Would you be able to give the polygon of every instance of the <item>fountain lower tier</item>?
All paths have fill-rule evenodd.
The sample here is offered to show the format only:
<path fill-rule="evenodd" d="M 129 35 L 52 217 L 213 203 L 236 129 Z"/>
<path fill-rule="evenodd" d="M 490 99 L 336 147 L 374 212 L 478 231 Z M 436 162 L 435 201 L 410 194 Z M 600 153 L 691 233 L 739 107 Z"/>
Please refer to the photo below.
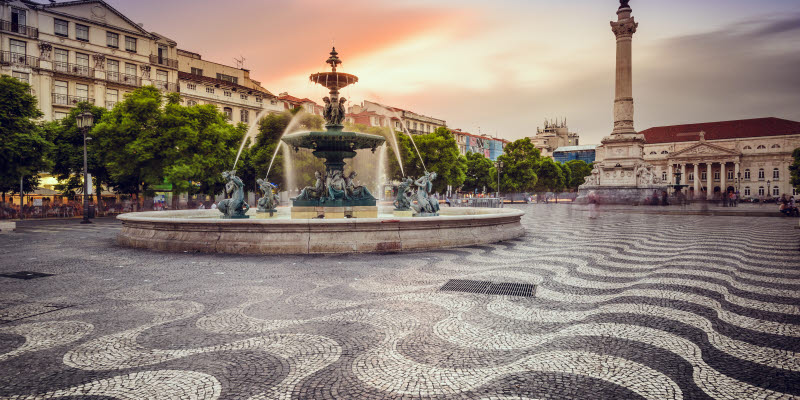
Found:
<path fill-rule="evenodd" d="M 326 218 L 342 213 L 344 218 L 345 210 L 338 210 L 341 208 L 376 207 L 376 199 L 365 189 L 358 190 L 357 194 L 352 193 L 352 187 L 335 187 L 330 191 L 329 181 L 335 182 L 331 186 L 336 186 L 336 182 L 344 183 L 344 174 L 345 159 L 356 157 L 356 150 L 371 149 L 373 152 L 386 141 L 383 136 L 354 132 L 342 131 L 343 126 L 328 124 L 325 131 L 308 131 L 289 134 L 280 139 L 296 150 L 300 148 L 311 149 L 314 156 L 325 161 L 326 170 L 324 177 L 320 177 L 316 186 L 303 191 L 312 195 L 302 195 L 292 200 L 293 207 L 298 208 L 297 212 L 307 213 L 315 212 L 314 208 L 335 209 L 330 212 L 325 212 Z"/>

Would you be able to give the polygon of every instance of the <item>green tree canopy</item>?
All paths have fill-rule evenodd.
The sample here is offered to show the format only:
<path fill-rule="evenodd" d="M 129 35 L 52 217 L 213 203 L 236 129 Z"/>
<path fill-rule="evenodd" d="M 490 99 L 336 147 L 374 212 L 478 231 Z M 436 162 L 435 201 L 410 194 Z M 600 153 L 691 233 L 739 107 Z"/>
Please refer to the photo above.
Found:
<path fill-rule="evenodd" d="M 566 163 L 570 170 L 571 170 L 571 174 L 569 183 L 567 186 L 572 189 L 576 189 L 584 183 L 585 177 L 591 175 L 592 164 L 588 164 L 582 160 L 571 160 Z"/>
<path fill-rule="evenodd" d="M 563 189 L 565 184 L 565 179 L 560 166 L 554 161 L 548 157 L 540 159 L 536 169 L 536 173 L 538 180 L 534 190 L 538 192 L 551 191 L 559 191 Z"/>
<path fill-rule="evenodd" d="M 800 191 L 800 148 L 795 148 L 792 155 L 794 160 L 790 167 L 789 166 L 791 177 L 791 184 Z"/>
<path fill-rule="evenodd" d="M 2 75 L 0 79 L 0 193 L 19 192 L 20 178 L 23 178 L 23 191 L 30 192 L 39 184 L 38 173 L 48 169 L 48 161 L 46 156 L 51 148 L 51 144 L 44 132 L 34 121 L 43 115 L 37 108 L 37 100 L 31 93 L 31 89 L 28 84 L 10 76 Z"/>
<path fill-rule="evenodd" d="M 563 190 L 567 190 L 571 189 L 570 184 L 572 181 L 572 171 L 569 166 L 564 163 L 556 162 L 560 169 L 564 178 L 564 182 L 563 186 L 559 190 L 559 191 Z"/>
<path fill-rule="evenodd" d="M 466 178 L 462 190 L 470 192 L 476 191 L 482 191 L 485 189 L 490 189 L 496 186 L 496 175 L 492 174 L 494 163 L 482 154 L 473 152 L 466 153 Z"/>
<path fill-rule="evenodd" d="M 525 138 L 514 141 L 505 146 L 504 153 L 498 157 L 498 161 L 503 163 L 500 173 L 501 174 L 499 191 L 504 192 L 526 192 L 533 191 L 537 183 L 538 179 L 536 172 L 537 165 L 541 157 L 540 152 L 534 145 L 529 138 Z M 493 169 L 492 174 L 496 176 L 496 169 Z"/>
<path fill-rule="evenodd" d="M 466 159 L 460 155 L 456 141 L 450 130 L 444 127 L 439 127 L 434 132 L 423 135 L 415 135 L 413 139 L 416 145 L 428 171 L 437 173 L 437 177 L 433 184 L 433 192 L 444 192 L 449 184 L 456 190 L 463 185 L 466 178 Z M 417 178 L 423 175 L 425 170 L 408 135 L 398 134 L 398 140 L 406 176 Z"/>

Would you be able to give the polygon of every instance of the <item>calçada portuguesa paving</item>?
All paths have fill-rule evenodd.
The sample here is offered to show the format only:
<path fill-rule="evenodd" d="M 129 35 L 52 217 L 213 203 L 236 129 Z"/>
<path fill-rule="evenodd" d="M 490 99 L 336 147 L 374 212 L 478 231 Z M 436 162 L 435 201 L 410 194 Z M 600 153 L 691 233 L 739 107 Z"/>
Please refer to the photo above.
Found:
<path fill-rule="evenodd" d="M 771 399 L 800 397 L 800 230 L 794 229 L 798 219 L 781 218 L 657 215 L 605 211 L 594 221 L 577 205 L 524 205 L 526 237 L 494 245 L 415 253 L 326 256 L 249 256 L 152 252 L 119 247 L 113 241 L 120 224 L 108 219 L 84 227 L 73 221 L 21 222 L 17 233 L 0 236 L 0 275 L 26 270 L 53 275 L 32 279 L 0 278 L 0 399 L 78 398 L 109 399 L 363 399 L 410 398 L 465 399 L 707 399 Z M 438 291 L 450 279 L 537 284 L 532 297 Z"/>

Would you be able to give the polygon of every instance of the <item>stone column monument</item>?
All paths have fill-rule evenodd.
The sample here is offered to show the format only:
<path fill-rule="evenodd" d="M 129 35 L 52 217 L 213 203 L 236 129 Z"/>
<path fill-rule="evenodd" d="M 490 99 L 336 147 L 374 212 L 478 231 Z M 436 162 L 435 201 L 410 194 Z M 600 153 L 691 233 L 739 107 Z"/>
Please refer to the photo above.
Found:
<path fill-rule="evenodd" d="M 611 21 L 611 27 L 616 39 L 616 74 L 615 97 L 613 109 L 614 117 L 614 126 L 611 135 L 604 137 L 597 152 L 598 157 L 591 175 L 586 178 L 585 184 L 580 186 L 578 201 L 585 200 L 585 196 L 592 191 L 604 203 L 637 203 L 652 195 L 653 191 L 660 191 L 666 189 L 655 172 L 653 166 L 643 161 L 645 138 L 634 130 L 634 107 L 632 85 L 632 38 L 639 24 L 634 21 L 628 0 L 621 0 L 617 11 L 618 21 Z"/>

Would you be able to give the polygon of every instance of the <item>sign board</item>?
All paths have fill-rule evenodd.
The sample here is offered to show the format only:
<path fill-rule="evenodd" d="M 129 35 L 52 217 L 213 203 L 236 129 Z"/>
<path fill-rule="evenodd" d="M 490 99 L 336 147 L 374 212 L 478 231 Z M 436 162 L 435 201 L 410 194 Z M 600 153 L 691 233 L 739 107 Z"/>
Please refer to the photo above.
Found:
<path fill-rule="evenodd" d="M 42 199 L 33 199 L 33 206 L 35 206 L 39 207 L 43 205 L 42 203 Z"/>
<path fill-rule="evenodd" d="M 92 181 L 92 177 L 90 173 L 87 173 L 86 186 L 86 193 L 89 195 L 93 195 L 93 188 Z"/>

